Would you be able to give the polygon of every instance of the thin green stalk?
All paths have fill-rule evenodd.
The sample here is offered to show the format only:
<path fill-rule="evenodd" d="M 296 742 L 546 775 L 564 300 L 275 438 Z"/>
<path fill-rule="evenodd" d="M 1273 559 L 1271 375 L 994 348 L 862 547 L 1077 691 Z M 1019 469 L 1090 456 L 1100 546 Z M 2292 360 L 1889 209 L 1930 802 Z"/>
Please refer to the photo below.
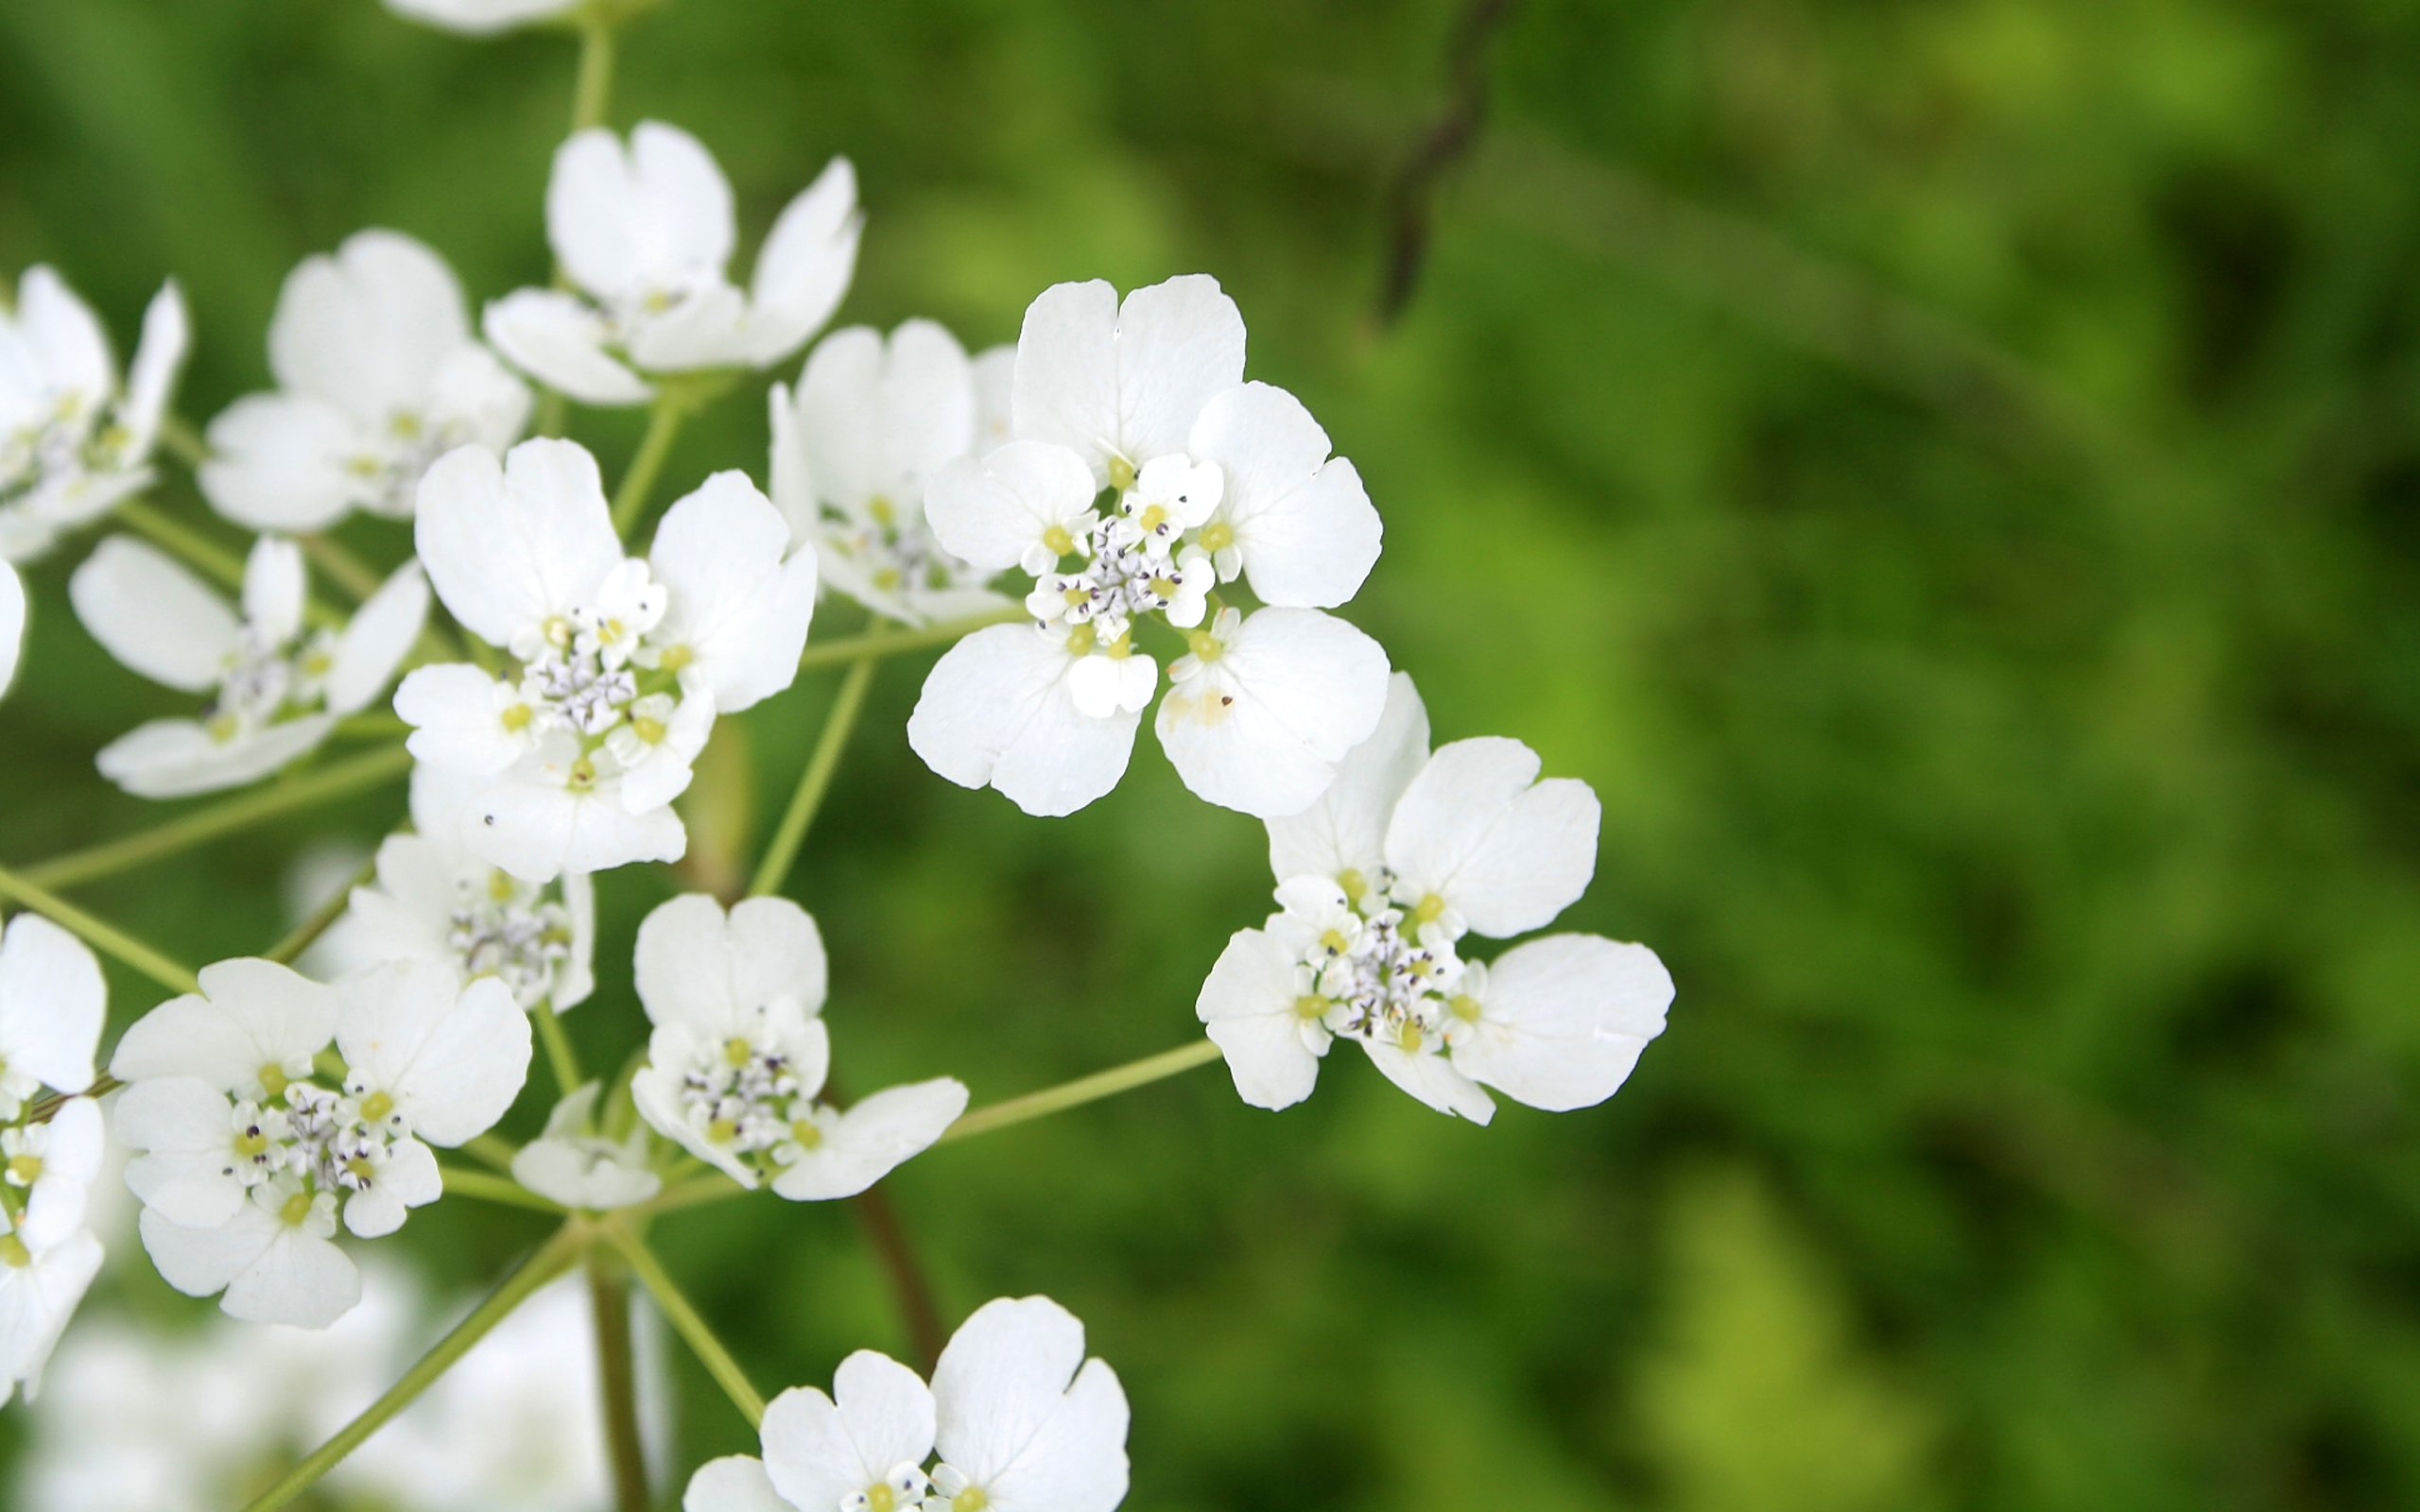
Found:
<path fill-rule="evenodd" d="M 483 1337 L 538 1290 L 574 1264 L 591 1243 L 594 1231 L 581 1220 L 572 1220 L 510 1272 L 493 1294 L 433 1347 L 388 1391 L 268 1489 L 247 1505 L 242 1512 L 273 1512 L 289 1504 L 429 1387 Z"/>
<path fill-rule="evenodd" d="M 583 1079 L 575 1052 L 549 1001 L 542 1000 L 531 1011 L 531 1017 L 544 1049 L 559 1094 L 567 1095 L 582 1084 Z"/>
<path fill-rule="evenodd" d="M 636 525 L 687 413 L 687 404 L 668 388 L 660 391 L 650 413 L 648 426 L 613 500 L 613 519 L 617 532 L 627 539 Z"/>
<path fill-rule="evenodd" d="M 231 589 L 241 591 L 246 564 L 243 558 L 139 499 L 130 498 L 120 502 L 114 508 L 116 519 L 167 552 Z"/>
<path fill-rule="evenodd" d="M 175 993 L 192 993 L 200 990 L 195 973 L 154 949 L 59 897 L 24 877 L 0 867 L 0 894 L 51 919 L 99 951 L 135 970 Z"/>
<path fill-rule="evenodd" d="M 198 847 L 224 833 L 248 828 L 269 817 L 383 783 L 407 772 L 412 760 L 401 745 L 339 761 L 268 787 L 189 812 L 158 826 L 27 867 L 23 875 L 39 885 L 64 888 Z"/>
<path fill-rule="evenodd" d="M 666 1318 L 752 1427 L 760 1426 L 766 1404 L 725 1347 L 680 1290 L 644 1242 L 616 1222 L 603 1228 L 605 1237 L 629 1263 Z"/>
<path fill-rule="evenodd" d="M 60 1092 L 49 1093 L 33 1104 L 26 1115 L 26 1123 L 43 1123 L 50 1121 L 63 1105 L 77 1097 L 101 1098 L 126 1085 L 112 1076 L 103 1074 L 82 1091 L 74 1093 Z"/>
<path fill-rule="evenodd" d="M 290 964 L 322 936 L 348 910 L 354 890 L 374 882 L 376 871 L 374 859 L 366 863 L 336 891 L 267 953 L 266 958 L 283 964 Z"/>
<path fill-rule="evenodd" d="M 616 60 L 616 26 L 614 19 L 594 13 L 581 19 L 579 27 L 580 43 L 570 128 L 572 134 L 606 124 Z"/>
<path fill-rule="evenodd" d="M 562 1216 L 566 1211 L 561 1205 L 527 1189 L 514 1180 L 490 1173 L 447 1166 L 440 1168 L 445 1194 Z"/>
<path fill-rule="evenodd" d="M 591 1249 L 587 1263 L 596 1346 L 603 1427 L 614 1491 L 616 1512 L 647 1512 L 649 1502 L 645 1456 L 636 1406 L 636 1382 L 630 1294 L 626 1273 L 619 1260 L 601 1249 Z"/>
<path fill-rule="evenodd" d="M 491 1133 L 475 1137 L 459 1146 L 461 1151 L 500 1172 L 509 1174 L 519 1148 L 500 1136 Z"/>
<path fill-rule="evenodd" d="M 949 645 L 972 631 L 994 625 L 1011 623 L 1028 617 L 1020 606 L 1004 606 L 1000 609 L 917 629 L 870 631 L 859 635 L 807 644 L 799 662 L 802 671 L 845 662 L 884 658 L 916 650 Z"/>
<path fill-rule="evenodd" d="M 977 1135 L 1100 1100 L 1173 1075 L 1219 1058 L 1219 1049 L 1206 1039 L 1057 1086 L 971 1111 L 953 1124 L 940 1138 L 944 1143 Z"/>
<path fill-rule="evenodd" d="M 877 663 L 871 656 L 851 664 L 795 792 L 749 886 L 750 896 L 767 896 L 779 890 L 786 878 L 813 819 L 826 795 L 840 756 L 860 713 Z"/>
<path fill-rule="evenodd" d="M 190 468 L 198 468 L 210 458 L 210 449 L 202 435 L 179 415 L 168 414 L 162 417 L 157 435 L 158 445 Z"/>
<path fill-rule="evenodd" d="M 628 1210 L 628 1215 L 636 1220 L 647 1220 L 665 1212 L 746 1195 L 750 1191 L 717 1171 L 672 1182 L 655 1196 Z"/>
<path fill-rule="evenodd" d="M 312 534 L 298 538 L 301 548 L 313 566 L 357 602 L 367 599 L 381 587 L 381 575 L 332 538 L 324 535 Z"/>

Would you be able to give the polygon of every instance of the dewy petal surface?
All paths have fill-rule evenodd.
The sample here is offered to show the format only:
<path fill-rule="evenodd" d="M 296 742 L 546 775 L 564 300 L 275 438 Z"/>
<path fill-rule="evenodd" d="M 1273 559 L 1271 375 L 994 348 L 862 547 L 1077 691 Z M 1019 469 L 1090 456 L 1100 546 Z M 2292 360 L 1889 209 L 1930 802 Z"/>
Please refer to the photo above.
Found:
<path fill-rule="evenodd" d="M 1442 747 L 1408 785 L 1389 829 L 1386 853 L 1401 886 L 1416 893 L 1434 893 L 1465 917 L 1472 931 L 1494 937 L 1507 937 L 1544 926 L 1582 893 L 1594 871 L 1600 806 L 1587 784 L 1568 778 L 1537 782 L 1541 759 L 1518 740 L 1484 736 Z"/>

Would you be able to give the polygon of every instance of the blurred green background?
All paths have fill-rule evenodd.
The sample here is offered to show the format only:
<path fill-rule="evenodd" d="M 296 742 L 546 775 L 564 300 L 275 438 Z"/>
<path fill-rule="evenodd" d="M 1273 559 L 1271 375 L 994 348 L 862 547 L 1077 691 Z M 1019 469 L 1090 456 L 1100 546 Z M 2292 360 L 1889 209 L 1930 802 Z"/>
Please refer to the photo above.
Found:
<path fill-rule="evenodd" d="M 870 217 L 849 322 L 929 315 L 989 345 L 1051 281 L 1216 272 L 1251 325 L 1253 374 L 1296 390 L 1361 469 L 1389 526 L 1386 557 L 1351 610 L 1421 682 L 1440 738 L 1514 733 L 1604 800 L 1598 883 L 1563 924 L 1653 943 L 1681 983 L 1671 1029 L 1613 1104 L 1564 1117 L 1511 1107 L 1485 1131 L 1438 1118 L 1344 1058 L 1288 1114 L 1242 1108 L 1218 1070 L 919 1160 L 886 1187 L 954 1319 L 990 1296 L 1045 1290 L 1079 1313 L 1131 1390 L 1135 1509 L 2192 1509 L 2420 1505 L 2420 11 L 2394 0 L 1529 1 L 1476 43 L 1461 5 L 1349 0 L 1034 6 L 982 0 L 866 6 L 672 0 L 631 35 L 614 113 L 687 126 L 734 175 L 747 238 L 835 151 L 856 161 Z M 261 335 L 286 268 L 371 223 L 430 239 L 483 298 L 546 276 L 539 196 L 569 101 L 572 47 L 546 34 L 479 43 L 409 26 L 365 0 L 25 0 L 0 7 L 0 266 L 56 261 L 124 337 L 163 273 L 184 281 L 199 334 L 181 408 L 197 421 L 266 379 Z M 900 733 L 922 662 L 890 664 L 793 885 L 831 939 L 840 1074 L 852 1087 L 953 1071 L 988 1101 L 1180 1042 L 1220 943 L 1267 908 L 1260 828 L 1188 798 L 1147 737 L 1121 790 L 1071 820 L 1041 822 L 925 773 Z M 662 1230 L 662 1248 L 764 1386 L 822 1382 L 850 1349 L 908 1347 L 850 1211 L 765 1201 L 712 1208 Z M 138 827 L 164 812 L 106 790 L 89 753 L 171 698 L 109 664 L 64 611 L 65 556 L 39 570 L 31 665 L 1 714 L 0 856 L 22 862 Z M 260 949 L 281 933 L 287 862 L 332 825 L 366 845 L 400 808 L 394 791 L 84 890 L 88 903 L 192 959 Z M 828 673 L 719 731 L 704 839 L 765 829 L 832 694 Z M 1488 99 L 1470 150 L 1438 179 L 1426 262 L 1399 321 L 1380 320 L 1401 168 L 1471 79 Z M 540 1218 L 452 1201 L 393 1241 L 452 1284 L 478 1286 L 543 1231 Z M 601 997 L 571 1022 L 593 1064 L 637 1043 L 629 932 L 673 878 L 611 876 Z M 684 436 L 669 479 L 765 463 L 759 402 L 739 395 Z M 681 1470 L 749 1435 L 683 1357 Z M 578 430 L 617 470 L 636 418 L 581 415 Z M 126 1246 L 95 1306 L 156 1284 Z M 157 996 L 113 971 L 119 1024 Z M 392 557 L 401 533 L 357 523 L 347 539 Z"/>

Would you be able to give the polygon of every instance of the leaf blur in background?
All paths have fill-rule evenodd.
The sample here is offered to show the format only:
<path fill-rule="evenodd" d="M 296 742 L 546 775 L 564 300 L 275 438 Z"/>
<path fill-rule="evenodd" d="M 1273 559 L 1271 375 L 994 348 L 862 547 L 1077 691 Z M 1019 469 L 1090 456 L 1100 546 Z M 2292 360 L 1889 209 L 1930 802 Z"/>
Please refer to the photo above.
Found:
<path fill-rule="evenodd" d="M 1611 1105 L 1464 1127 L 1359 1074 L 1285 1115 L 1242 1108 L 1217 1071 L 920 1159 L 885 1187 L 953 1320 L 987 1297 L 1046 1289 L 1079 1314 L 1132 1394 L 1137 1509 L 1670 1509 L 1674 1512 L 2377 1507 L 2420 1501 L 2420 12 L 2387 0 L 1949 0 L 1852 6 L 1800 0 L 1528 0 L 1474 27 L 1460 4 L 801 4 L 669 0 L 628 39 L 614 114 L 681 123 L 732 172 L 751 235 L 835 151 L 856 159 L 869 222 L 847 323 L 940 318 L 976 348 L 1012 338 L 1025 302 L 1053 281 L 1215 272 L 1250 322 L 1253 374 L 1298 392 L 1369 480 L 1388 550 L 1351 610 L 1419 680 L 1441 739 L 1512 733 L 1605 802 L 1598 883 L 1562 926 L 1652 943 L 1681 984 L 1671 1029 Z M 542 33 L 477 44 L 403 24 L 369 0 L 80 0 L 0 7 L 0 265 L 59 264 L 124 339 L 164 273 L 184 282 L 198 334 L 182 405 L 194 421 L 264 381 L 263 329 L 285 271 L 370 224 L 426 238 L 482 300 L 546 277 L 540 195 L 570 102 L 571 46 Z M 1261 828 L 1185 795 L 1150 741 L 1114 799 L 1053 823 L 932 779 L 900 734 L 922 667 L 890 664 L 790 890 L 823 923 L 852 1087 L 952 1072 L 986 1102 L 1183 1041 L 1219 945 L 1268 910 Z M 857 1347 L 906 1352 L 906 1331 L 846 1211 L 750 1202 L 666 1225 L 661 1246 L 760 1384 L 818 1382 Z M 163 702 L 73 623 L 60 557 L 35 569 L 28 662 L 0 720 L 0 857 L 30 862 L 158 817 L 93 773 L 92 751 Z M 189 959 L 283 932 L 288 864 L 335 821 L 363 851 L 402 810 L 399 788 L 93 886 L 86 901 Z M 775 814 L 838 679 L 826 671 L 747 718 L 746 762 L 706 775 L 717 834 Z M 454 1203 L 395 1243 L 443 1286 L 476 1288 L 544 1232 L 540 1217 Z M 664 882 L 609 878 L 597 999 L 568 1021 L 592 1066 L 639 1043 L 628 941 Z M 1381 322 L 1406 164 L 1475 79 L 1485 97 L 1466 151 L 1443 169 L 1401 317 Z M 735 397 L 684 432 L 666 482 L 766 463 L 762 406 Z M 682 1357 L 679 1470 L 750 1436 Z M 198 1319 L 120 1240 L 95 1308 Z M 637 442 L 635 416 L 579 414 L 611 474 Z M 402 532 L 355 520 L 347 543 L 394 560 Z M 112 968 L 114 1027 L 156 996 Z"/>

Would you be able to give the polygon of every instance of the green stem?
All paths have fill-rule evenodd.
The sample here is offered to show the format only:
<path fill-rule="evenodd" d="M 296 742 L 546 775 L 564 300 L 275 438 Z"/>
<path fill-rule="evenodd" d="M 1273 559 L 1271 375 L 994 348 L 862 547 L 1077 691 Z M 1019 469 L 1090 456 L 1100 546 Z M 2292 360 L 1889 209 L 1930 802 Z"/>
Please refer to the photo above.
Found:
<path fill-rule="evenodd" d="M 572 134 L 606 124 L 616 60 L 616 26 L 611 18 L 594 14 L 583 18 L 579 26 L 580 43 L 570 129 Z"/>
<path fill-rule="evenodd" d="M 195 993 L 200 989 L 194 972 L 157 951 L 14 872 L 0 868 L 0 898 L 8 898 L 44 916 L 95 948 L 146 975 L 174 993 Z"/>
<path fill-rule="evenodd" d="M 542 1000 L 531 1009 L 531 1017 L 544 1049 L 559 1094 L 567 1095 L 583 1082 L 576 1054 L 549 1001 Z"/>
<path fill-rule="evenodd" d="M 880 630 L 806 645 L 800 660 L 801 671 L 845 662 L 884 658 L 916 650 L 949 645 L 970 632 L 994 625 L 1013 623 L 1028 617 L 1021 606 L 1005 606 L 997 610 L 913 630 Z"/>
<path fill-rule="evenodd" d="M 375 859 L 366 863 L 340 887 L 267 953 L 266 958 L 283 964 L 290 964 L 322 936 L 349 909 L 353 891 L 376 880 Z"/>
<path fill-rule="evenodd" d="M 510 1174 L 514 1158 L 518 1153 L 518 1146 L 497 1135 L 490 1133 L 475 1137 L 459 1146 L 462 1152 L 501 1172 Z"/>
<path fill-rule="evenodd" d="M 660 391 L 651 411 L 648 429 L 613 501 L 613 520 L 617 532 L 627 539 L 636 524 L 687 413 L 687 404 L 669 390 Z"/>
<path fill-rule="evenodd" d="M 876 666 L 875 659 L 867 656 L 852 663 L 786 809 L 748 888 L 751 896 L 765 896 L 777 892 L 786 880 L 811 824 L 826 794 L 848 738 L 860 713 Z"/>
<path fill-rule="evenodd" d="M 440 1169 L 445 1194 L 562 1216 L 565 1211 L 562 1206 L 524 1187 L 510 1178 L 490 1173 L 447 1166 Z"/>
<path fill-rule="evenodd" d="M 646 1220 L 666 1212 L 745 1195 L 750 1192 L 720 1173 L 711 1173 L 674 1182 L 651 1198 L 627 1211 L 633 1219 Z"/>
<path fill-rule="evenodd" d="M 666 1318 L 752 1427 L 760 1426 L 766 1404 L 722 1343 L 678 1288 L 644 1242 L 618 1224 L 609 1224 L 603 1230 L 608 1241 L 623 1256 Z"/>
<path fill-rule="evenodd" d="M 197 469 L 211 456 L 210 449 L 202 435 L 179 415 L 168 414 L 162 417 L 157 434 L 157 444 L 190 468 Z"/>
<path fill-rule="evenodd" d="M 357 602 L 368 599 L 382 584 L 381 575 L 329 536 L 313 534 L 300 537 L 299 542 L 305 557 L 327 579 L 335 583 Z"/>
<path fill-rule="evenodd" d="M 618 1260 L 602 1250 L 591 1250 L 587 1266 L 596 1335 L 603 1426 L 615 1498 L 616 1512 L 648 1512 L 648 1479 L 636 1404 L 636 1383 L 630 1294 L 626 1273 Z"/>
<path fill-rule="evenodd" d="M 408 771 L 412 760 L 402 746 L 353 757 L 285 780 L 274 785 L 195 810 L 159 826 L 27 867 L 25 877 L 41 885 L 64 888 L 191 849 L 230 832 L 246 829 L 267 818 L 386 782 Z"/>
<path fill-rule="evenodd" d="M 130 498 L 117 504 L 114 512 L 119 521 L 164 550 L 234 591 L 242 590 L 245 569 L 244 558 L 139 499 Z"/>
<path fill-rule="evenodd" d="M 573 1264 L 592 1241 L 593 1229 L 574 1219 L 519 1264 L 488 1297 L 406 1371 L 393 1386 L 264 1493 L 246 1505 L 243 1512 L 272 1512 L 289 1504 L 424 1392 L 525 1300 Z"/>
<path fill-rule="evenodd" d="M 971 1111 L 953 1124 L 941 1137 L 942 1143 L 962 1139 L 1048 1115 L 1130 1091 L 1218 1059 L 1220 1052 L 1214 1042 L 1204 1040 L 1044 1090 Z"/>
<path fill-rule="evenodd" d="M 29 1124 L 50 1122 L 61 1106 L 77 1097 L 100 1098 L 125 1085 L 112 1076 L 103 1074 L 80 1093 L 53 1092 L 33 1103 L 25 1120 Z"/>

